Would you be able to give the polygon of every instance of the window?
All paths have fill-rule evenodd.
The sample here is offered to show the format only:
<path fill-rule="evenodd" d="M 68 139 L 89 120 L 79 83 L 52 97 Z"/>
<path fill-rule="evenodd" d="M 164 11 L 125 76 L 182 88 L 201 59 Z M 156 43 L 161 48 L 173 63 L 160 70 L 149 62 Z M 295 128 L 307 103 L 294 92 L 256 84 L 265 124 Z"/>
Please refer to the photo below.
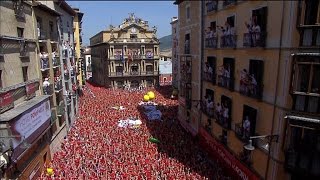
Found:
<path fill-rule="evenodd" d="M 190 18 L 190 7 L 187 7 L 186 10 L 186 19 L 189 20 Z"/>
<path fill-rule="evenodd" d="M 299 56 L 295 61 L 293 73 L 294 84 L 293 91 L 296 92 L 315 93 L 320 94 L 320 80 L 316 77 L 320 77 L 320 59 L 319 57 L 305 56 Z"/>
<path fill-rule="evenodd" d="M 307 25 L 315 25 L 317 22 L 317 16 L 319 17 L 318 13 L 319 9 L 319 0 L 307 0 L 303 1 L 305 2 L 305 9 L 304 24 Z"/>
<path fill-rule="evenodd" d="M 24 83 L 26 81 L 28 81 L 28 66 L 24 66 L 26 67 L 22 67 L 23 79 Z"/>
<path fill-rule="evenodd" d="M 140 53 L 145 54 L 145 47 L 142 47 L 142 51 L 141 49 L 142 52 Z"/>
<path fill-rule="evenodd" d="M 153 53 L 157 55 L 158 53 L 158 47 L 155 47 L 155 52 Z"/>
<path fill-rule="evenodd" d="M 49 27 L 50 33 L 53 33 L 53 22 L 51 21 L 49 21 Z"/>
<path fill-rule="evenodd" d="M 130 39 L 134 39 L 138 38 L 137 35 L 138 34 L 130 34 Z"/>
<path fill-rule="evenodd" d="M 190 54 L 190 34 L 186 34 L 185 37 L 185 54 Z"/>
<path fill-rule="evenodd" d="M 18 27 L 17 29 L 18 37 L 24 37 L 24 28 L 20 28 Z"/>
<path fill-rule="evenodd" d="M 260 8 L 252 11 L 252 20 L 256 22 L 256 24 L 260 26 L 261 33 L 262 32 L 266 32 L 267 28 L 267 7 L 262 7 L 264 8 Z"/>
<path fill-rule="evenodd" d="M 235 27 L 235 16 L 231 16 L 227 18 L 227 21 L 230 26 L 231 27 Z"/>

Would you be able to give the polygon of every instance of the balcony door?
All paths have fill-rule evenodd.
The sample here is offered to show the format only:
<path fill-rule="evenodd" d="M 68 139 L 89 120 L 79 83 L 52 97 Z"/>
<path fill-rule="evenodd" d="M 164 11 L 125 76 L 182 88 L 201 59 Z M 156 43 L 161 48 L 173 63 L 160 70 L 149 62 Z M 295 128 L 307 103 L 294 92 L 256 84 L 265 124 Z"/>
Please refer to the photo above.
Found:
<path fill-rule="evenodd" d="M 250 136 L 254 136 L 255 135 L 256 121 L 257 114 L 257 110 L 247 105 L 244 105 L 243 108 L 243 116 L 242 127 L 242 131 L 243 139 L 248 140 L 249 140 Z"/>

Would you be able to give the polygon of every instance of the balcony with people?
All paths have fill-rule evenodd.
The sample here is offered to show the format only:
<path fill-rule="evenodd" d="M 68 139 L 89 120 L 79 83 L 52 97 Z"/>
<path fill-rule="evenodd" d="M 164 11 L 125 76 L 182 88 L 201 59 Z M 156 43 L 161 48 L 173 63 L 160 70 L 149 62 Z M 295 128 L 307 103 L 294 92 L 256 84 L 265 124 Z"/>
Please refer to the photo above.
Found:
<path fill-rule="evenodd" d="M 243 95 L 254 98 L 259 99 L 261 99 L 262 98 L 263 90 L 262 82 L 263 78 L 263 61 L 257 60 L 250 60 L 250 65 L 249 72 L 247 69 L 243 69 L 240 73 L 240 88 L 239 92 Z"/>
<path fill-rule="evenodd" d="M 256 134 L 255 130 L 256 124 L 257 110 L 249 106 L 245 105 L 243 107 L 243 121 L 240 123 L 236 123 L 235 126 L 235 132 L 237 137 L 242 141 L 246 143 L 248 143 L 250 139 L 250 137 L 255 135 Z"/>
<path fill-rule="evenodd" d="M 206 93 L 204 98 L 201 102 L 201 109 L 204 114 L 208 116 L 208 118 L 214 118 L 214 91 L 210 90 L 211 89 L 206 89 Z"/>
<path fill-rule="evenodd" d="M 217 36 L 216 27 L 208 27 L 206 31 L 205 29 L 205 48 L 217 48 L 217 44 L 218 40 Z"/>
<path fill-rule="evenodd" d="M 115 60 L 124 60 L 124 56 L 122 51 L 116 51 L 114 57 Z"/>
<path fill-rule="evenodd" d="M 44 52 L 41 52 L 40 55 L 40 67 L 41 71 L 42 71 L 46 70 L 50 68 L 49 59 L 48 53 Z"/>
<path fill-rule="evenodd" d="M 265 47 L 266 45 L 266 38 L 267 32 L 266 34 L 267 26 L 267 7 L 265 7 L 255 10 L 252 11 L 252 16 L 250 19 L 250 23 L 245 22 L 245 25 L 247 29 L 247 32 L 243 34 L 243 46 L 246 47 Z"/>
<path fill-rule="evenodd" d="M 115 75 L 118 76 L 123 76 L 123 66 L 116 66 L 116 70 Z"/>
<path fill-rule="evenodd" d="M 215 109 L 214 116 L 216 120 L 217 123 L 221 126 L 226 129 L 230 129 L 231 127 L 231 121 L 232 121 L 231 117 L 231 113 L 232 109 L 231 110 L 232 104 L 232 103 L 231 99 L 225 96 L 221 96 L 221 100 L 220 104 L 219 102 L 215 105 Z"/>
<path fill-rule="evenodd" d="M 233 15 L 232 17 L 228 17 L 226 21 L 224 26 L 217 26 L 218 28 L 222 33 L 221 37 L 220 38 L 220 48 L 236 48 L 237 44 L 236 39 L 237 41 L 235 30 L 234 21 L 235 17 Z"/>
<path fill-rule="evenodd" d="M 218 4 L 218 0 L 208 0 L 210 1 L 206 2 L 206 12 L 209 13 L 213 11 L 217 11 Z"/>
<path fill-rule="evenodd" d="M 140 75 L 139 69 L 138 65 L 133 65 L 132 67 L 131 65 L 130 71 L 130 75 L 136 76 Z"/>
<path fill-rule="evenodd" d="M 64 64 L 64 78 L 67 82 L 70 78 L 70 73 L 68 68 L 66 64 Z"/>
<path fill-rule="evenodd" d="M 56 92 L 60 92 L 62 90 L 63 86 L 62 85 L 62 81 L 61 76 L 57 76 L 59 77 L 55 77 L 54 88 Z"/>
<path fill-rule="evenodd" d="M 43 85 L 42 83 L 43 90 L 43 94 L 46 95 L 52 95 L 53 93 L 53 85 L 49 82 L 49 78 L 44 78 Z"/>
<path fill-rule="evenodd" d="M 216 83 L 215 63 L 207 61 L 204 66 L 204 69 L 202 73 L 202 79 L 205 81 L 210 82 L 215 85 Z"/>
<path fill-rule="evenodd" d="M 233 91 L 234 87 L 234 61 L 231 61 L 234 59 L 225 58 L 224 63 L 219 69 L 218 72 L 218 86 L 226 88 L 230 90 L 231 91 Z M 227 59 L 228 61 L 225 60 Z"/>

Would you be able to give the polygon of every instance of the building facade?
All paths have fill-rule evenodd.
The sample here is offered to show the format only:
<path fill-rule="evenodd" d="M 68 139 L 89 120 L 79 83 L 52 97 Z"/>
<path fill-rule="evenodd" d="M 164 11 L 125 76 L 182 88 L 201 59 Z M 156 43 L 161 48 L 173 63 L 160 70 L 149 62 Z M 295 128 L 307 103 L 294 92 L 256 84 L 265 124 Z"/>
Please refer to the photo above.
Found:
<path fill-rule="evenodd" d="M 84 74 L 85 68 L 84 61 L 82 51 L 82 20 L 84 13 L 80 12 L 81 11 L 77 8 L 73 8 L 76 13 L 73 24 L 74 32 L 74 40 L 75 52 L 76 66 L 77 68 L 76 73 L 79 87 L 85 84 L 85 72 Z"/>
<path fill-rule="evenodd" d="M 43 2 L 37 1 L 4 1 L 0 3 L 1 12 L 5 12 L 0 21 L 0 70 L 0 97 L 1 107 L 0 117 L 1 133 L 1 146 L 6 148 L 1 148 L 1 162 L 5 162 L 1 168 L 1 178 L 7 178 L 32 179 L 38 177 L 43 169 L 45 163 L 49 163 L 52 155 L 58 148 L 61 142 L 67 133 L 66 118 L 69 118 L 68 107 L 70 97 L 65 95 L 64 91 L 71 88 L 70 81 L 62 77 L 61 72 L 66 71 L 65 62 L 69 60 L 65 54 L 65 46 L 62 46 L 64 37 L 60 31 L 60 23 L 67 20 L 71 25 L 68 31 L 73 32 L 72 19 L 73 13 L 71 8 L 63 1 L 47 1 Z M 69 47 L 68 52 L 72 52 L 73 47 Z"/>
<path fill-rule="evenodd" d="M 54 90 L 53 86 L 47 89 L 49 93 L 45 93 L 45 89 L 42 86 L 42 78 L 40 74 L 40 65 L 38 37 L 35 30 L 36 26 L 35 21 L 35 12 L 46 9 L 49 19 L 55 20 L 58 15 L 58 12 L 47 10 L 45 6 L 29 1 L 0 1 L 1 15 L 0 24 L 1 48 L 1 67 L 1 94 L 1 111 L 0 115 L 1 133 L 1 160 L 5 159 L 5 162 L 1 168 L 1 178 L 20 178 L 25 179 L 40 173 L 45 163 L 50 161 L 50 150 L 49 146 L 52 134 L 50 130 L 54 105 L 52 94 Z M 53 69 L 49 70 L 48 75 L 53 75 Z M 48 63 L 52 66 L 53 61 L 51 57 Z"/>
<path fill-rule="evenodd" d="M 178 19 L 177 17 L 172 17 L 170 25 L 171 23 L 172 32 L 171 30 L 172 40 L 172 84 L 174 88 L 174 89 L 178 89 L 179 83 L 179 76 L 180 74 L 178 70 L 179 65 L 178 50 L 179 49 L 178 42 L 179 32 Z"/>
<path fill-rule="evenodd" d="M 201 143 L 225 168 L 234 178 L 249 179 L 299 179 L 303 178 L 316 179 L 320 177 L 320 167 L 319 163 L 320 143 L 319 129 L 320 119 L 320 102 L 319 93 L 320 81 L 315 77 L 319 77 L 320 29 L 320 9 L 319 1 L 301 1 L 205 1 L 198 5 L 201 10 L 197 11 L 198 7 L 191 1 L 175 1 L 179 6 L 179 39 L 183 41 L 185 25 L 184 21 L 188 18 L 188 5 L 193 8 L 191 12 L 198 12 L 193 19 L 191 14 L 188 24 L 196 27 L 195 34 L 200 34 L 201 40 L 197 45 L 201 47 L 200 68 L 191 63 L 191 77 L 201 74 L 201 80 L 197 81 L 201 85 L 200 106 L 194 106 L 191 101 L 190 109 L 201 110 L 201 120 L 199 119 L 198 133 Z M 182 101 L 180 92 L 179 102 L 182 107 L 189 101 Z M 179 47 L 179 57 L 183 52 L 183 48 Z M 182 88 L 178 91 L 189 90 L 188 86 Z M 180 68 L 183 61 L 180 56 Z M 200 21 L 202 26 L 195 26 Z M 191 90 L 193 96 L 194 89 Z"/>
<path fill-rule="evenodd" d="M 156 28 L 150 29 L 148 23 L 148 22 L 136 17 L 132 13 L 129 18 L 125 19 L 122 24 L 117 27 L 110 26 L 108 30 L 101 32 L 90 38 L 91 53 L 92 61 L 92 76 L 95 83 L 108 87 L 116 88 L 129 87 L 133 88 L 157 86 L 159 83 L 159 41 L 156 36 Z"/>

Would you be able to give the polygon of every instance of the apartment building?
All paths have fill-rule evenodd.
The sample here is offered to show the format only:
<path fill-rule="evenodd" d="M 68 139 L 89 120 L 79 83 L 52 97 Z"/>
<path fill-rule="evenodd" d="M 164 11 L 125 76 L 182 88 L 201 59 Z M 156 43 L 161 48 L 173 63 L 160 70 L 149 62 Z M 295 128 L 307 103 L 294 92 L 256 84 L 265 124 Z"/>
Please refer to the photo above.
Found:
<path fill-rule="evenodd" d="M 192 5 L 192 12 L 198 12 L 195 16 L 201 19 L 191 18 L 188 24 L 202 23 L 195 31 L 202 40 L 196 45 L 201 46 L 201 67 L 194 68 L 195 61 L 191 66 L 192 77 L 196 74 L 201 76 L 201 94 L 200 107 L 191 105 L 191 109 L 201 109 L 201 115 L 198 133 L 201 144 L 234 178 L 249 179 L 316 179 L 320 177 L 320 138 L 319 134 L 320 114 L 320 80 L 315 77 L 319 77 L 320 43 L 320 6 L 319 1 L 204 1 L 199 7 Z M 179 6 L 179 38 L 183 39 L 184 20 L 188 19 L 188 5 L 195 2 L 189 1 L 175 1 Z M 182 92 L 180 92 L 179 102 L 180 106 L 184 106 L 181 96 Z M 179 57 L 185 49 L 179 47 Z M 179 91 L 188 90 L 180 87 Z M 191 90 L 193 96 L 194 89 Z"/>
<path fill-rule="evenodd" d="M 72 9 L 76 12 L 73 23 L 74 31 L 73 30 L 74 36 L 75 55 L 76 63 L 77 70 L 76 71 L 78 83 L 79 86 L 81 86 L 85 84 L 85 64 L 83 57 L 82 46 L 82 20 L 84 13 L 80 12 L 81 11 L 77 8 Z"/>
<path fill-rule="evenodd" d="M 178 89 L 179 84 L 179 73 L 178 69 L 179 65 L 178 56 L 178 48 L 179 50 L 178 42 L 179 32 L 178 19 L 177 17 L 173 17 L 171 20 L 171 27 L 172 31 L 171 36 L 172 34 L 172 87 L 173 85 L 174 89 Z"/>
<path fill-rule="evenodd" d="M 60 145 L 76 118 L 78 111 L 78 97 L 76 91 L 77 90 L 76 67 L 74 51 L 75 47 L 73 41 L 74 43 L 73 30 L 74 32 L 73 21 L 74 17 L 76 14 L 74 10 L 64 1 L 44 1 L 40 3 L 42 3 L 50 8 L 55 10 L 60 13 L 60 16 L 56 19 L 57 29 L 56 28 L 59 43 L 59 47 L 56 51 L 55 55 L 58 60 L 59 58 L 60 70 L 58 81 L 63 88 L 57 100 L 57 112 L 58 120 L 56 123 L 57 131 L 56 135 L 52 137 L 52 141 L 50 146 L 52 155 L 59 149 Z M 55 89 L 57 86 L 55 84 Z"/>
<path fill-rule="evenodd" d="M 34 3 L 30 1 L 0 1 L 1 14 L 0 25 L 1 59 L 0 63 L 1 85 L 0 91 L 1 103 L 0 123 L 1 127 L 1 178 L 19 178 L 26 179 L 41 171 L 45 162 L 50 161 L 50 148 L 49 148 L 51 133 L 50 128 L 51 121 L 54 116 L 51 108 L 55 108 L 52 100 L 53 86 L 49 89 L 42 88 L 42 78 L 39 72 L 40 64 L 38 49 L 37 35 L 35 30 L 34 17 L 35 15 L 33 9 L 40 11 L 46 11 L 51 20 L 57 17 L 58 13 L 43 6 Z M 50 57 L 50 64 L 52 68 L 52 60 Z"/>
<path fill-rule="evenodd" d="M 117 88 L 123 88 L 124 86 L 132 88 L 157 86 L 159 83 L 159 41 L 156 36 L 156 27 L 150 29 L 147 21 L 138 18 L 132 13 L 128 18 L 124 19 L 123 23 L 117 27 L 110 26 L 110 28 L 95 35 L 90 40 L 92 63 L 92 71 L 93 81 L 98 84 L 108 87 Z"/>

